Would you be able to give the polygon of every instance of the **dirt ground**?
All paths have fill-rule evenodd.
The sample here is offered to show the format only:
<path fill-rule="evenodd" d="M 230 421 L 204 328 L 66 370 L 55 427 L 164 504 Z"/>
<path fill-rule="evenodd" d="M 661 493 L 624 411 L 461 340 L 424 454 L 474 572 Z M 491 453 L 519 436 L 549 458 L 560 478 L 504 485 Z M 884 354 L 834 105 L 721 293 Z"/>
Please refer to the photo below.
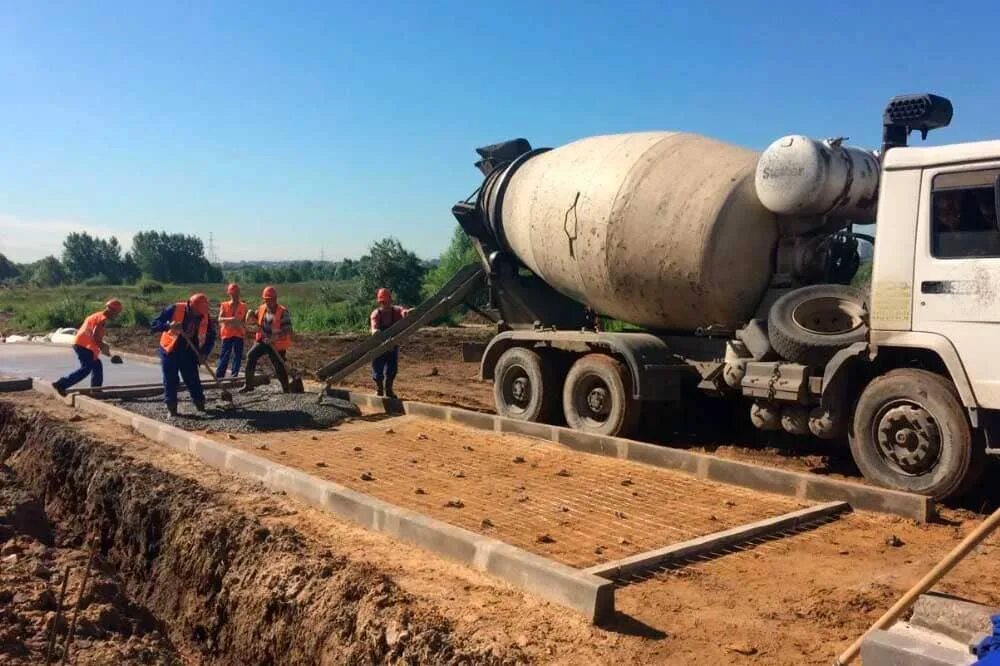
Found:
<path fill-rule="evenodd" d="M 619 614 L 610 625 L 596 629 L 558 607 L 534 599 L 482 575 L 400 543 L 360 530 L 239 479 L 218 473 L 182 455 L 169 452 L 126 429 L 86 415 L 72 427 L 110 442 L 136 461 L 198 485 L 212 500 L 273 529 L 293 529 L 308 553 L 327 549 L 350 561 L 367 563 L 397 585 L 412 607 L 441 618 L 455 644 L 538 663 L 705 664 L 732 663 L 785 664 L 826 664 L 977 524 L 980 517 L 965 510 L 944 510 L 941 522 L 926 526 L 887 516 L 852 514 L 815 530 L 708 561 L 695 563 L 621 587 L 617 593 Z M 1000 538 L 994 536 L 946 577 L 936 590 L 1000 606 Z M 66 422 L 74 413 L 68 407 L 33 394 L 17 394 L 9 399 L 22 407 L 40 408 Z M 337 447 L 371 446 L 370 432 L 345 433 Z M 412 455 L 402 441 L 397 448 L 402 459 Z M 486 446 L 471 436 L 464 444 L 476 448 Z M 330 455 L 329 466 L 351 457 Z"/>
<path fill-rule="evenodd" d="M 89 549 L 76 547 L 63 531 L 56 529 L 46 514 L 44 505 L 32 496 L 8 468 L 0 466 L 0 610 L 0 662 L 7 664 L 38 664 L 49 653 L 56 662 L 62 659 L 71 622 L 75 622 L 74 642 L 69 643 L 70 663 L 101 665 L 118 662 L 169 665 L 182 663 L 181 655 L 164 635 L 162 626 L 148 609 L 134 603 L 127 594 L 120 578 L 113 569 L 101 565 L 88 569 Z M 61 594 L 62 578 L 69 573 L 65 596 Z M 54 633 L 56 639 L 50 652 L 49 642 Z M 85 576 L 87 583 L 83 596 L 81 590 Z"/>

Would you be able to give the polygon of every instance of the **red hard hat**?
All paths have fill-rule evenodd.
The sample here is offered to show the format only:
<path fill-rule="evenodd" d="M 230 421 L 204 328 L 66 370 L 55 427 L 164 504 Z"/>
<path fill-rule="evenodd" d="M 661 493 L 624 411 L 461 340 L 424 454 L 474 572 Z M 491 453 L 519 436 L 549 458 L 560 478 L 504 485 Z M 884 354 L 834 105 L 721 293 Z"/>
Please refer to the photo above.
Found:
<path fill-rule="evenodd" d="M 391 302 L 392 298 L 391 291 L 387 288 L 378 288 L 376 296 L 376 300 L 379 302 Z"/>
<path fill-rule="evenodd" d="M 277 298 L 277 293 L 276 289 L 272 286 L 268 286 L 263 289 L 262 296 L 264 299 L 273 298 Z"/>
<path fill-rule="evenodd" d="M 232 283 L 227 286 L 226 291 L 228 295 L 234 295 L 240 292 L 240 286 L 236 283 Z"/>
<path fill-rule="evenodd" d="M 200 315 L 207 316 L 209 313 L 209 302 L 206 295 L 203 293 L 196 293 L 191 296 L 189 300 L 190 303 L 194 312 Z"/>
<path fill-rule="evenodd" d="M 107 301 L 105 305 L 105 309 L 109 310 L 115 313 L 120 313 L 123 308 L 121 301 L 115 298 L 112 298 Z"/>

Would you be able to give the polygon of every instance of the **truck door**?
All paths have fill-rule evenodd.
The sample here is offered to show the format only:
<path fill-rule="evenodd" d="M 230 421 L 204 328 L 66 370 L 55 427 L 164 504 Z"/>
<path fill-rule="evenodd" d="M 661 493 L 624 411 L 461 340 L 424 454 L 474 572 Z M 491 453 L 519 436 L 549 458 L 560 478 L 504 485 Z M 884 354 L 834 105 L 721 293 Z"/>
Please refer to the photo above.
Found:
<path fill-rule="evenodd" d="M 1000 408 L 1000 228 L 998 224 L 997 180 L 1000 175 L 1000 160 L 995 162 L 926 169 L 923 174 L 917 231 L 913 299 L 913 330 L 940 334 L 949 339 L 955 348 L 968 376 L 978 403 L 986 408 Z"/>

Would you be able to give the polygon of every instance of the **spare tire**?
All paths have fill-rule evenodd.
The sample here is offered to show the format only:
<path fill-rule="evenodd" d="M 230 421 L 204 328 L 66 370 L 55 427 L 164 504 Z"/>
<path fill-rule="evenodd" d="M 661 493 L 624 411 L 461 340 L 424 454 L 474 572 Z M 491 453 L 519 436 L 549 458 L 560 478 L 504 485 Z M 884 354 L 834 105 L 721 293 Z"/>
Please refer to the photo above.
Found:
<path fill-rule="evenodd" d="M 866 340 L 868 331 L 867 320 L 867 304 L 863 292 L 848 286 L 832 284 L 823 284 L 799 288 L 780 297 L 771 308 L 768 318 L 768 334 L 773 349 L 783 358 L 796 363 L 818 367 L 825 365 L 838 351 L 854 343 Z"/>

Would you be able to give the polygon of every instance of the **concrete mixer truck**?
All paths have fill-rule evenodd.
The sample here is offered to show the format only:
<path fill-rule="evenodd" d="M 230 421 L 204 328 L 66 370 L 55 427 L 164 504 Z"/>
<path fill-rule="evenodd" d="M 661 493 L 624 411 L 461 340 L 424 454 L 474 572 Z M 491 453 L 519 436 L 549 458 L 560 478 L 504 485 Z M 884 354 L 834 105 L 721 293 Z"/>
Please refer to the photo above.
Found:
<path fill-rule="evenodd" d="M 491 295 L 485 310 L 499 326 L 481 359 L 482 377 L 492 381 L 499 414 L 530 421 L 558 422 L 589 433 L 628 436 L 645 408 L 702 393 L 746 400 L 749 419 L 756 428 L 824 438 L 846 438 L 860 471 L 875 484 L 942 498 L 963 494 L 979 480 L 989 454 L 999 454 L 1000 358 L 1000 230 L 996 224 L 1000 185 L 1000 141 L 909 148 L 908 136 L 948 126 L 953 113 L 949 100 L 925 93 L 892 98 L 883 115 L 883 147 L 876 153 L 849 146 L 841 139 L 819 141 L 802 136 L 785 136 L 758 153 L 694 134 L 651 132 L 586 138 L 555 149 L 534 148 L 522 138 L 477 149 L 483 182 L 472 196 L 454 206 L 453 213 L 478 250 Z M 874 240 L 854 231 L 854 224 L 877 223 L 870 291 L 848 287 L 859 265 L 858 243 Z M 602 331 L 606 317 L 629 325 Z"/>

